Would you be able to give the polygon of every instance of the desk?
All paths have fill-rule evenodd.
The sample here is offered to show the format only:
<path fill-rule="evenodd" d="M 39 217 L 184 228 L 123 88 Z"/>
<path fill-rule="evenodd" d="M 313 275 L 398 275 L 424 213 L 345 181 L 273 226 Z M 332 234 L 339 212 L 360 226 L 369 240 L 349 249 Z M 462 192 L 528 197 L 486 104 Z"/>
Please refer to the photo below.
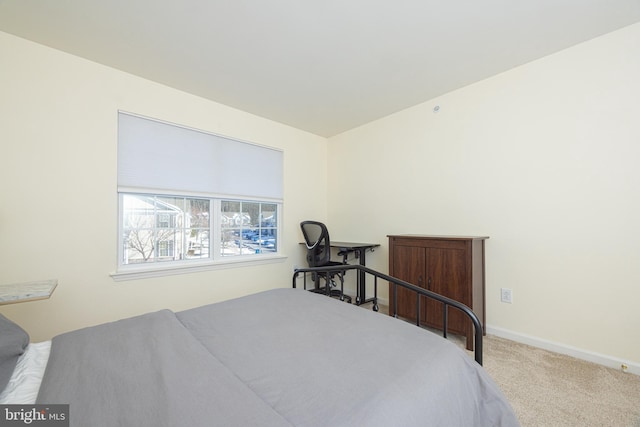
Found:
<path fill-rule="evenodd" d="M 366 267 L 366 252 L 369 251 L 373 252 L 374 248 L 380 246 L 379 244 L 371 243 L 342 242 L 340 241 L 330 241 L 330 246 L 337 249 L 338 251 L 343 253 L 343 259 L 346 264 L 347 257 L 350 252 L 354 252 L 356 258 L 359 258 L 359 264 Z M 360 272 L 357 278 L 357 289 L 356 304 L 358 305 L 373 301 L 373 299 L 367 300 L 366 295 L 365 272 Z"/>

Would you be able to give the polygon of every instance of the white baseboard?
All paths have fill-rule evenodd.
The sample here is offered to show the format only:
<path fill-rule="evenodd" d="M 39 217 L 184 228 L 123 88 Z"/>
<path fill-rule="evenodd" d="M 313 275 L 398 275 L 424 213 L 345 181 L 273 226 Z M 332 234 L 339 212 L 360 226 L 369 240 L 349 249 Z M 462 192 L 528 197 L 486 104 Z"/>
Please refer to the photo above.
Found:
<path fill-rule="evenodd" d="M 600 354 L 570 346 L 519 333 L 505 329 L 486 325 L 486 333 L 490 335 L 494 335 L 498 337 L 525 344 L 535 347 L 570 356 L 579 359 L 595 363 L 618 370 L 622 370 L 622 364 L 627 367 L 625 372 L 640 375 L 640 364 L 627 361 L 612 356 Z"/>
<path fill-rule="evenodd" d="M 640 363 L 631 362 L 608 355 L 601 354 L 559 343 L 497 327 L 486 325 L 485 329 L 487 334 L 510 340 L 557 353 L 567 355 L 578 359 L 587 361 L 618 370 L 622 370 L 622 365 L 626 366 L 625 372 L 640 376 Z M 389 302 L 386 298 L 378 298 L 378 304 L 388 306 Z"/>

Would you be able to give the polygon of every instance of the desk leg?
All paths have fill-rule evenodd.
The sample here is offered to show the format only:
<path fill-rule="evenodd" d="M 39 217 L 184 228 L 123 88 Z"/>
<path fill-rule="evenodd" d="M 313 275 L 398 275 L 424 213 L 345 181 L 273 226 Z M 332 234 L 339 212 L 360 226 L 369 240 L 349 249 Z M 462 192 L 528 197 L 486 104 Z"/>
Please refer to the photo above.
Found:
<path fill-rule="evenodd" d="M 373 310 L 378 312 L 377 295 L 377 291 L 373 298 L 367 300 L 366 295 L 366 272 L 359 272 L 357 279 L 357 289 L 356 304 L 359 305 L 370 302 L 374 302 Z M 366 260 L 365 256 L 367 249 L 365 248 L 356 252 L 360 259 L 359 265 L 366 266 Z"/>
<path fill-rule="evenodd" d="M 356 300 L 357 306 L 366 302 L 366 293 L 365 272 L 359 272 L 357 279 L 357 298 Z M 356 254 L 359 259 L 359 265 L 366 266 L 365 257 L 366 250 L 356 250 Z"/>

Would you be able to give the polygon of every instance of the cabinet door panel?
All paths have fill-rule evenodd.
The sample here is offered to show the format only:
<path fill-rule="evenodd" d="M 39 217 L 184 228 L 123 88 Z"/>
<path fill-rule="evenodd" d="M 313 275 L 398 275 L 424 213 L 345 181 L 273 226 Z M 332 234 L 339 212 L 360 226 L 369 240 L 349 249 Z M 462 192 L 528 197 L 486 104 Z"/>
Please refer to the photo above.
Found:
<path fill-rule="evenodd" d="M 443 295 L 469 306 L 479 317 L 483 325 L 485 320 L 484 240 L 489 237 L 456 236 L 399 235 L 389 235 L 390 252 L 389 267 L 390 275 L 399 277 L 409 282 Z M 473 327 L 471 321 L 461 312 L 454 308 L 449 308 L 448 317 L 449 324 L 448 331 L 452 333 L 466 336 L 468 349 L 473 350 Z M 443 313 L 442 305 L 431 300 L 421 299 L 420 322 L 428 326 L 442 329 Z M 399 316 L 415 320 L 416 296 L 412 292 L 398 292 Z M 390 293 L 390 304 L 393 304 L 393 297 Z"/>
<path fill-rule="evenodd" d="M 469 294 L 467 264 L 467 255 L 464 250 L 450 249 L 427 248 L 427 289 L 465 304 L 469 304 Z M 442 328 L 443 310 L 443 305 L 432 300 L 428 300 L 426 305 L 424 321 L 431 326 Z M 448 314 L 449 331 L 454 332 L 462 332 L 466 333 L 468 322 L 459 310 L 451 308 Z"/>
<path fill-rule="evenodd" d="M 395 246 L 393 253 L 394 276 L 400 279 L 420 287 L 425 287 L 425 258 L 426 250 L 425 248 L 409 246 Z M 416 293 L 398 286 L 397 292 L 398 309 L 397 316 L 416 321 Z"/>

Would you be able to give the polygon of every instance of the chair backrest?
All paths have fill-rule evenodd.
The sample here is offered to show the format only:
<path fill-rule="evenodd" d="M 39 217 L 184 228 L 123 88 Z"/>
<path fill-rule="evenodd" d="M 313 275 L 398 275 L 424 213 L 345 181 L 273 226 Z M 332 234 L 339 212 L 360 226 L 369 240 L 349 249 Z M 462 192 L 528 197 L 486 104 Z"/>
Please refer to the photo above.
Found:
<path fill-rule="evenodd" d="M 330 241 L 328 229 L 323 223 L 316 221 L 303 221 L 300 224 L 307 248 L 307 260 L 310 267 L 316 267 L 326 265 L 330 260 L 331 253 L 330 250 Z"/>

